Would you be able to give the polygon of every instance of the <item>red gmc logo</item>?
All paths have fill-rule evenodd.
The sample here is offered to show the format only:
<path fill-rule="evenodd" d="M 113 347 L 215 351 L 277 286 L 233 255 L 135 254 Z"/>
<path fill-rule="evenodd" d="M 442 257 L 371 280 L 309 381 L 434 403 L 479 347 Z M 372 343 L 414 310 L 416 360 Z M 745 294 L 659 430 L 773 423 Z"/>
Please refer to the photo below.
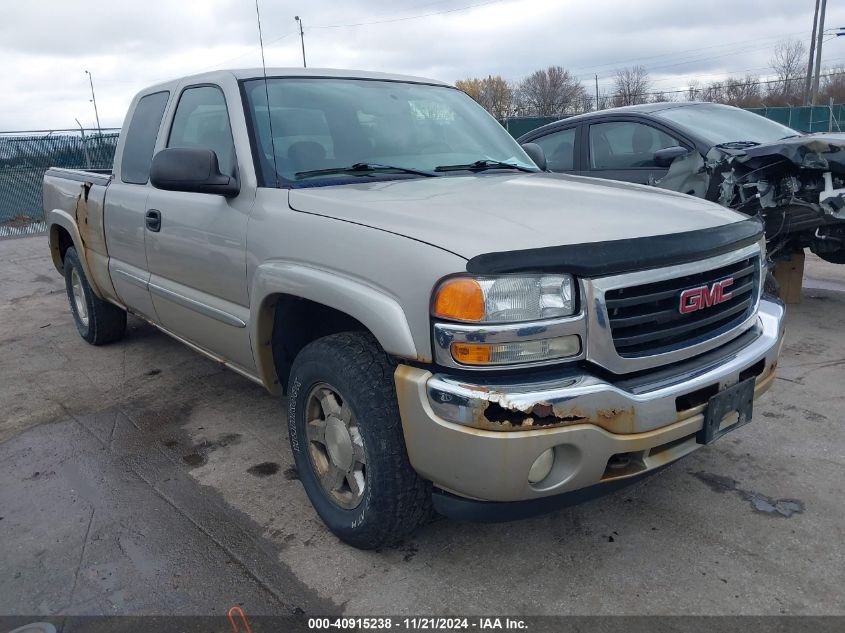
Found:
<path fill-rule="evenodd" d="M 734 282 L 734 278 L 728 278 L 715 283 L 710 286 L 703 286 L 685 290 L 681 293 L 680 298 L 679 312 L 683 314 L 689 313 L 713 306 L 729 300 L 732 296 L 731 291 L 727 290 Z"/>

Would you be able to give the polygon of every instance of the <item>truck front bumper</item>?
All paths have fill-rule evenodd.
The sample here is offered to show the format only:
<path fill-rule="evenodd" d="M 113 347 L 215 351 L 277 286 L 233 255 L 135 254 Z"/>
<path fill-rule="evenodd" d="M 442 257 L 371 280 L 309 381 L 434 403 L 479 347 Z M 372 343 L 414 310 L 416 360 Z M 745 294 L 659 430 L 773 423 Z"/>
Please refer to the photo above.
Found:
<path fill-rule="evenodd" d="M 641 475 L 673 461 L 701 447 L 696 438 L 703 425 L 705 408 L 712 395 L 741 381 L 756 377 L 754 397 L 759 397 L 773 382 L 783 334 L 783 306 L 775 300 L 762 299 L 757 325 L 727 345 L 691 360 L 632 377 L 604 377 L 581 369 L 560 370 L 517 383 L 502 378 L 476 382 L 403 365 L 396 368 L 395 381 L 409 460 L 417 472 L 443 491 L 475 500 L 505 502 L 539 499 Z M 549 472 L 537 482 L 537 473 Z"/>

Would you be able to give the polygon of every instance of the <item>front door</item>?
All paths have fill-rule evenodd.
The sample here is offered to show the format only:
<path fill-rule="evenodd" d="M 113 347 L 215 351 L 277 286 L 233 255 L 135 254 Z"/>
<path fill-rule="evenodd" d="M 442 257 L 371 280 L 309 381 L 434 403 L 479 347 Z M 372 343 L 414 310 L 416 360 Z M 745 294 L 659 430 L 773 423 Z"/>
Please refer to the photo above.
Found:
<path fill-rule="evenodd" d="M 256 373 L 249 337 L 249 303 L 246 274 L 246 230 L 255 195 L 244 192 L 231 199 L 215 194 L 176 192 L 152 189 L 146 204 L 148 218 L 159 218 L 147 226 L 146 253 L 151 275 L 149 285 L 151 297 L 160 321 L 165 328 L 251 374 Z M 221 173 L 236 176 L 238 164 L 224 92 L 218 86 L 202 85 L 185 88 L 180 95 L 168 134 L 166 147 L 210 148 L 217 154 Z"/>
<path fill-rule="evenodd" d="M 577 173 L 578 167 L 576 159 L 576 136 L 577 126 L 566 129 L 556 131 L 532 141 L 543 149 L 546 158 L 547 170 L 558 173 Z"/>
<path fill-rule="evenodd" d="M 668 168 L 657 166 L 654 162 L 654 153 L 658 150 L 683 144 L 678 140 L 651 125 L 633 121 L 610 121 L 589 125 L 588 132 L 588 170 L 585 175 L 642 184 L 650 184 L 666 175 Z"/>

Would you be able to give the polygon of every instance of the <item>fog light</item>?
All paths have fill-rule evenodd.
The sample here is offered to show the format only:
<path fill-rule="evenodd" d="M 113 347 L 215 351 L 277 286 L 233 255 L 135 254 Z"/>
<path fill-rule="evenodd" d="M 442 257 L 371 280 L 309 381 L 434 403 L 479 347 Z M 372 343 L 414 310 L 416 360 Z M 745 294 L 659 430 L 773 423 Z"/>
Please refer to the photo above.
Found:
<path fill-rule="evenodd" d="M 457 362 L 468 365 L 503 365 L 546 361 L 576 356 L 581 352 L 580 336 L 574 335 L 568 335 L 556 338 L 502 343 L 452 343 L 451 348 L 452 356 Z"/>
<path fill-rule="evenodd" d="M 554 461 L 554 449 L 547 449 L 536 459 L 530 469 L 528 476 L 529 483 L 534 484 L 539 483 L 547 477 L 551 471 Z"/>

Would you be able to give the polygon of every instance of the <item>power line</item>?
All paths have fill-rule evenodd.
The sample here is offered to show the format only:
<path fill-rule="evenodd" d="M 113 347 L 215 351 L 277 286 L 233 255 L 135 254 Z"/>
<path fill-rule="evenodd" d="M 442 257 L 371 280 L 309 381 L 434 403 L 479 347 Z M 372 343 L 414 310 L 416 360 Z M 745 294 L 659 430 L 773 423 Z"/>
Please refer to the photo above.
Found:
<path fill-rule="evenodd" d="M 691 49 L 686 49 L 653 55 L 626 59 L 613 62 L 608 62 L 595 65 L 572 68 L 573 72 L 584 72 L 590 74 L 595 74 L 596 70 L 604 67 L 635 64 L 640 61 L 664 57 L 675 56 L 679 54 L 692 53 L 727 46 L 745 45 L 754 42 L 786 38 L 798 35 L 806 35 L 805 31 L 794 32 L 752 39 L 729 42 Z"/>
<path fill-rule="evenodd" d="M 722 89 L 747 87 L 757 85 L 765 85 L 803 81 L 804 76 L 784 79 L 763 80 L 748 82 L 733 82 L 728 85 L 723 82 L 717 87 Z M 637 93 L 633 93 L 625 96 L 634 97 L 644 97 L 661 95 L 680 94 L 689 94 L 693 86 L 684 88 L 669 90 L 653 91 Z M 819 75 L 823 78 L 845 75 L 845 70 L 827 73 Z M 704 92 L 715 87 L 713 84 L 695 90 L 700 93 Z M 719 82 L 714 83 L 719 84 Z"/>

